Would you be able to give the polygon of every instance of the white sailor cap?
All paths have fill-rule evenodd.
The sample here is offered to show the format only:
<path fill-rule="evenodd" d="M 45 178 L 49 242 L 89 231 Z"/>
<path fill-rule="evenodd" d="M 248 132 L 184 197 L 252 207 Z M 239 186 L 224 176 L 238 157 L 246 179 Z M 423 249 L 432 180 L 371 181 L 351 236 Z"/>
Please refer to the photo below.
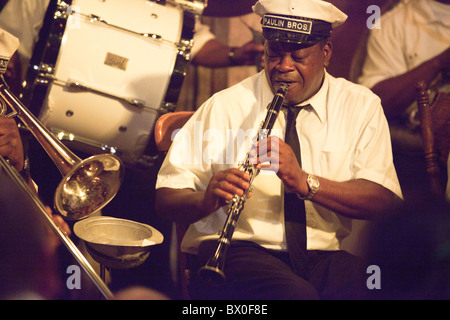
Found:
<path fill-rule="evenodd" d="M 253 11 L 262 17 L 261 23 L 262 25 L 264 38 L 268 40 L 298 43 L 301 44 L 313 44 L 329 37 L 333 28 L 342 24 L 346 21 L 347 15 L 332 4 L 326 1 L 320 0 L 259 0 L 253 7 Z"/>
<path fill-rule="evenodd" d="M 15 37 L 2 29 L 0 29 L 0 74 L 5 74 L 10 59 L 19 46 L 19 42 L 18 38 Z"/>

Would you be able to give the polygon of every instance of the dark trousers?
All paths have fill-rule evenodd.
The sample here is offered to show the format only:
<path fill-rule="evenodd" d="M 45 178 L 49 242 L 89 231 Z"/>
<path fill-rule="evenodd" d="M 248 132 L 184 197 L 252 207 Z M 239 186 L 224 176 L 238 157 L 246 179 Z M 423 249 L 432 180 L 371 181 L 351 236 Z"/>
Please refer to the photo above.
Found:
<path fill-rule="evenodd" d="M 198 268 L 204 265 L 216 248 L 216 241 L 206 241 L 200 246 L 198 255 L 190 256 L 191 274 L 189 292 L 192 299 L 235 300 L 284 300 L 339 299 L 364 299 L 366 276 L 362 261 L 357 257 L 343 251 L 307 251 L 308 260 L 306 268 L 306 273 L 300 276 L 294 272 L 291 266 L 289 255 L 284 252 L 271 251 L 253 243 L 244 241 L 234 241 L 228 250 L 224 270 L 227 280 L 223 285 L 212 285 L 201 280 L 197 275 Z"/>

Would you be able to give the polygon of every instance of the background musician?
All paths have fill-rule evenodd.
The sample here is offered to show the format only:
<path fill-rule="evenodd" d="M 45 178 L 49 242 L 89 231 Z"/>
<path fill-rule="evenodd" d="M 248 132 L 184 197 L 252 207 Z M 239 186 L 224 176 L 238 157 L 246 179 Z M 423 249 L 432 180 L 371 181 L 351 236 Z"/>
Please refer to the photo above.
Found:
<path fill-rule="evenodd" d="M 193 298 L 230 299 L 306 299 L 361 298 L 363 286 L 361 260 L 341 249 L 342 242 L 350 232 L 352 219 L 375 219 L 384 213 L 402 196 L 392 159 L 389 131 L 379 98 L 366 88 L 331 76 L 326 71 L 332 53 L 331 30 L 346 21 L 346 15 L 330 3 L 318 0 L 299 1 L 261 0 L 254 7 L 254 12 L 262 16 L 263 34 L 265 40 L 265 70 L 215 95 L 204 103 L 182 130 L 181 138 L 174 140 L 158 175 L 156 199 L 156 207 L 161 216 L 183 223 L 191 224 L 183 240 L 182 250 L 190 255 L 192 272 L 190 292 Z M 211 255 L 226 217 L 226 203 L 235 194 L 241 195 L 249 187 L 248 176 L 236 168 L 249 149 L 240 144 L 244 135 L 248 143 L 248 132 L 255 133 L 280 82 L 291 83 L 285 99 L 290 109 L 300 111 L 287 122 L 291 110 L 280 114 L 274 128 L 273 135 L 259 143 L 258 166 L 262 171 L 252 184 L 251 196 L 246 202 L 227 256 L 224 271 L 228 279 L 224 285 L 212 289 L 196 277 L 196 271 Z M 287 126 L 296 129 L 290 131 L 289 140 L 294 142 L 288 145 L 283 137 Z M 295 139 L 300 150 L 294 151 Z M 303 28 L 294 28 L 292 23 Z"/>
<path fill-rule="evenodd" d="M 421 80 L 425 81 L 431 92 L 429 97 L 434 97 L 438 91 L 450 92 L 450 0 L 429 0 L 407 1 L 399 1 L 398 5 L 381 17 L 381 28 L 371 30 L 367 45 L 367 54 L 359 82 L 373 90 L 381 99 L 384 111 L 389 122 L 394 155 L 394 160 L 406 200 L 425 197 L 427 190 L 423 186 L 428 184 L 426 174 L 416 99 L 416 85 Z"/>
<path fill-rule="evenodd" d="M 10 118 L 0 117 L 0 155 L 10 160 L 10 164 L 14 166 L 18 171 L 22 171 L 24 168 L 24 155 L 22 141 L 16 122 L 14 118 Z"/>
<path fill-rule="evenodd" d="M 29 299 L 54 298 L 58 292 L 58 281 L 55 254 L 60 244 L 58 238 L 36 215 L 34 211 L 29 209 L 22 199 L 17 198 L 17 193 L 7 197 L 9 201 L 0 200 L 1 238 L 1 254 L 3 258 L 0 267 L 0 299 Z M 19 172 L 33 192 L 37 192 L 37 187 L 30 176 L 29 167 L 29 161 L 24 155 L 24 150 L 21 137 L 14 117 L 8 117 L 0 116 L 0 155 L 4 158 Z M 18 39 L 0 28 L 0 54 L 1 66 L 5 68 L 0 71 L 0 75 L 2 78 L 11 57 L 20 45 Z M 60 216 L 52 214 L 52 210 L 47 206 L 46 213 L 51 216 L 55 224 L 70 236 L 71 231 L 68 226 Z M 7 184 L 1 186 L 2 193 L 9 192 Z M 9 114 L 12 110 L 8 107 L 4 114 Z M 2 85 L 8 85 L 4 81 Z"/>
<path fill-rule="evenodd" d="M 10 164 L 17 170 L 22 173 L 25 179 L 29 181 L 29 173 L 25 165 L 24 150 L 21 137 L 14 117 L 6 117 L 12 110 L 7 108 L 7 106 L 2 104 L 0 111 L 0 155 L 9 161 Z M 3 77 L 12 56 L 19 46 L 19 40 L 15 37 L 1 29 L 0 30 L 0 59 L 1 65 L 0 76 Z"/>

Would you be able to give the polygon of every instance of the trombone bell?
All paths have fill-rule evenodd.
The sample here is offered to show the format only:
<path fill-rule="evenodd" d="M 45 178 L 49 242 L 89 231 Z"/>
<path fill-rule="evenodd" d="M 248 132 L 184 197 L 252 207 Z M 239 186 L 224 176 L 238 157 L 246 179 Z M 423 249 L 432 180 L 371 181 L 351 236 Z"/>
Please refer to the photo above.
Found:
<path fill-rule="evenodd" d="M 108 154 L 101 154 L 92 156 L 82 161 L 73 168 L 61 181 L 56 190 L 54 198 L 54 204 L 58 212 L 64 217 L 69 220 L 80 220 L 101 209 L 110 202 L 119 190 L 123 174 L 122 165 L 119 159 Z"/>
<path fill-rule="evenodd" d="M 6 114 L 6 106 L 12 110 L 10 115 L 18 117 L 38 141 L 50 157 L 59 170 L 63 177 L 55 192 L 54 201 L 55 209 L 65 218 L 69 220 L 77 220 L 82 219 L 96 212 L 108 204 L 117 193 L 123 180 L 124 171 L 122 161 L 117 157 L 111 154 L 101 154 L 92 156 L 84 160 L 80 159 L 52 134 L 22 103 L 9 89 L 2 76 L 0 76 L 0 114 Z"/>

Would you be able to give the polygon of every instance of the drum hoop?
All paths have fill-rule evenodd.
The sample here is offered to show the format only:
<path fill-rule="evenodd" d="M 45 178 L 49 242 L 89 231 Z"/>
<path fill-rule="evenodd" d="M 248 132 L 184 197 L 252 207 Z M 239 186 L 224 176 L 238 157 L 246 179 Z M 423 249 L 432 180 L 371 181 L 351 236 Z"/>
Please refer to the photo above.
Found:
<path fill-rule="evenodd" d="M 38 116 L 48 90 L 48 83 L 44 81 L 37 83 L 38 77 L 41 71 L 41 66 L 46 65 L 54 67 L 57 59 L 58 55 L 52 57 L 49 51 L 55 49 L 59 52 L 62 39 L 62 33 L 64 32 L 67 20 L 60 16 L 54 16 L 58 9 L 61 0 L 50 0 L 45 16 L 42 27 L 39 33 L 39 39 L 34 48 L 25 79 L 25 84 L 21 98 L 23 102 L 35 116 Z M 50 36 L 60 34 L 60 38 L 58 42 L 57 48 L 55 48 L 55 42 Z M 72 0 L 67 0 L 67 4 L 71 6 Z"/>
<path fill-rule="evenodd" d="M 182 49 L 180 49 L 182 54 L 178 54 L 174 65 L 172 71 L 168 87 L 166 91 L 164 102 L 163 102 L 167 109 L 170 111 L 177 102 L 178 100 L 181 89 L 187 70 L 188 65 L 190 61 L 190 51 L 192 47 L 193 43 L 193 39 L 195 26 L 195 16 L 192 12 L 183 11 L 183 22 L 180 43 L 185 43 L 188 45 Z"/>

